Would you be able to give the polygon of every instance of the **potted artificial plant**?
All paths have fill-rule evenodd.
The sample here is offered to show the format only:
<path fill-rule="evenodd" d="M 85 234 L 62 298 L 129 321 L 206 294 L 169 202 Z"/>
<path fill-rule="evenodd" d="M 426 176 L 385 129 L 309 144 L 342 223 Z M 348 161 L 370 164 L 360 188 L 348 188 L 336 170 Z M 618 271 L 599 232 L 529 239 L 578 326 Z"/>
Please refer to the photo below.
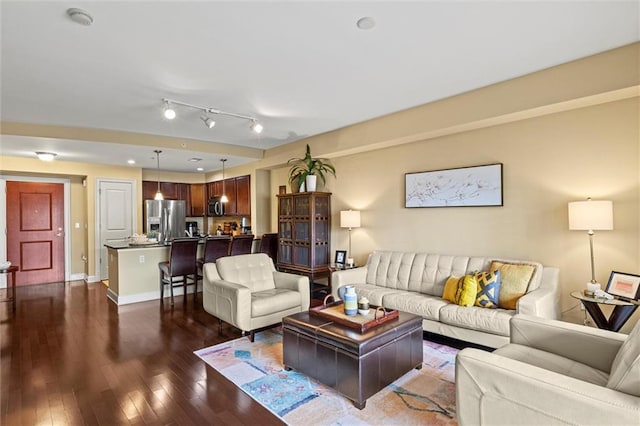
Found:
<path fill-rule="evenodd" d="M 287 162 L 291 167 L 289 174 L 289 181 L 292 187 L 294 193 L 296 188 L 301 188 L 304 183 L 306 191 L 316 191 L 317 176 L 318 177 L 326 184 L 326 175 L 329 174 L 336 176 L 335 169 L 328 158 L 312 158 L 309 145 L 307 144 L 304 158 L 292 158 Z"/>

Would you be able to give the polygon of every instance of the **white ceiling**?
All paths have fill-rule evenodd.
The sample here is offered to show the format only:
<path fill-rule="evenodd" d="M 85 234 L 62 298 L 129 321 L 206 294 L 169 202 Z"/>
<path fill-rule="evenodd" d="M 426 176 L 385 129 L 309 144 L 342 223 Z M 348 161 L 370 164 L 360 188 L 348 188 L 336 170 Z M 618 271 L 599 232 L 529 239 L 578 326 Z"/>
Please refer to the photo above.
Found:
<path fill-rule="evenodd" d="M 631 1 L 293 1 L 144 1 L 132 2 L 1 1 L 1 121 L 131 132 L 266 149 L 512 78 L 640 40 L 640 1 Z M 52 150 L 59 153 L 57 161 L 69 160 L 122 165 L 130 158 L 137 160 L 137 167 L 155 168 L 154 148 L 143 146 L 2 135 L 0 152 L 9 156 L 33 156 L 33 151 Z M 229 157 L 228 167 L 255 159 L 227 155 L 223 146 L 204 153 L 168 149 L 161 157 L 161 169 L 177 171 L 195 171 L 196 165 L 187 158 L 198 157 L 206 171 L 220 169 L 220 156 Z M 178 117 L 171 122 L 162 118 L 162 97 L 256 117 L 266 128 L 260 136 L 248 131 L 248 121 L 217 115 L 214 129 L 205 128 L 198 111 L 177 107 Z M 90 27 L 71 22 L 65 12 L 70 6 L 89 10 L 95 21 Z M 377 22 L 372 30 L 358 30 L 356 20 L 367 15 Z"/>

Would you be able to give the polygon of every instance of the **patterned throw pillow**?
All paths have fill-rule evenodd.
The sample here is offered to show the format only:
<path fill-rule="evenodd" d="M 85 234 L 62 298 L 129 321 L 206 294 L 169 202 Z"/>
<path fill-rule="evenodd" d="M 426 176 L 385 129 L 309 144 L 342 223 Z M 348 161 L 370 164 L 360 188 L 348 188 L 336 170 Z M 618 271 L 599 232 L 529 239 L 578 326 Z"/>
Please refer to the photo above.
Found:
<path fill-rule="evenodd" d="M 450 276 L 445 285 L 443 296 L 444 299 L 462 306 L 473 306 L 476 298 L 478 285 L 476 278 L 472 275 L 466 275 L 461 278 Z"/>
<path fill-rule="evenodd" d="M 534 265 L 493 261 L 489 269 L 491 272 L 499 270 L 501 275 L 501 285 L 499 295 L 499 307 L 506 309 L 516 309 L 518 299 L 526 293 L 535 269 Z"/>
<path fill-rule="evenodd" d="M 500 271 L 497 270 L 493 272 L 480 272 L 475 274 L 475 277 L 478 283 L 477 290 L 477 294 L 475 302 L 475 306 L 487 308 L 497 308 L 499 303 L 499 295 L 501 282 Z"/>

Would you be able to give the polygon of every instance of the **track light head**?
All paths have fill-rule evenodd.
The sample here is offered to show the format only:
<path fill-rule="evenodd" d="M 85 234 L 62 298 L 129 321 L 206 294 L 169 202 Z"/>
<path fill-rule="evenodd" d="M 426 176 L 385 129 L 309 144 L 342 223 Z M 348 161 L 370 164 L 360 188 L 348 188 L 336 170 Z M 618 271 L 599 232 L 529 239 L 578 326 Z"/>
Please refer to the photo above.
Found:
<path fill-rule="evenodd" d="M 202 116 L 201 118 L 203 121 L 206 127 L 207 127 L 210 129 L 214 127 L 216 123 L 212 118 L 206 116 Z"/>
<path fill-rule="evenodd" d="M 174 109 L 172 108 L 171 107 L 168 101 L 165 101 L 165 108 L 163 113 L 165 118 L 169 120 L 173 120 L 176 116 L 176 113 Z"/>
<path fill-rule="evenodd" d="M 261 124 L 254 120 L 250 126 L 251 130 L 258 134 L 259 134 L 263 131 L 263 127 Z"/>

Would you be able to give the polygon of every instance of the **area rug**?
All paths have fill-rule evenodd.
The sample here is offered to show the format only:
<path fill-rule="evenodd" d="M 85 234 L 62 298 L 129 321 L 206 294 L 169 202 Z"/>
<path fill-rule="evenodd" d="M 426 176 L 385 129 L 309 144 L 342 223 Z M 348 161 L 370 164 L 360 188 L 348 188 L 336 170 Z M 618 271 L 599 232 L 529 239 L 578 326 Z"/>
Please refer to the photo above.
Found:
<path fill-rule="evenodd" d="M 255 335 L 255 343 L 244 337 L 193 352 L 200 358 L 289 425 L 456 425 L 454 372 L 456 349 L 427 341 L 423 342 L 424 360 L 422 369 L 411 371 L 367 400 L 364 410 L 356 409 L 351 402 L 336 391 L 297 372 L 284 370 L 282 362 L 282 334 L 276 331 L 266 331 Z"/>

